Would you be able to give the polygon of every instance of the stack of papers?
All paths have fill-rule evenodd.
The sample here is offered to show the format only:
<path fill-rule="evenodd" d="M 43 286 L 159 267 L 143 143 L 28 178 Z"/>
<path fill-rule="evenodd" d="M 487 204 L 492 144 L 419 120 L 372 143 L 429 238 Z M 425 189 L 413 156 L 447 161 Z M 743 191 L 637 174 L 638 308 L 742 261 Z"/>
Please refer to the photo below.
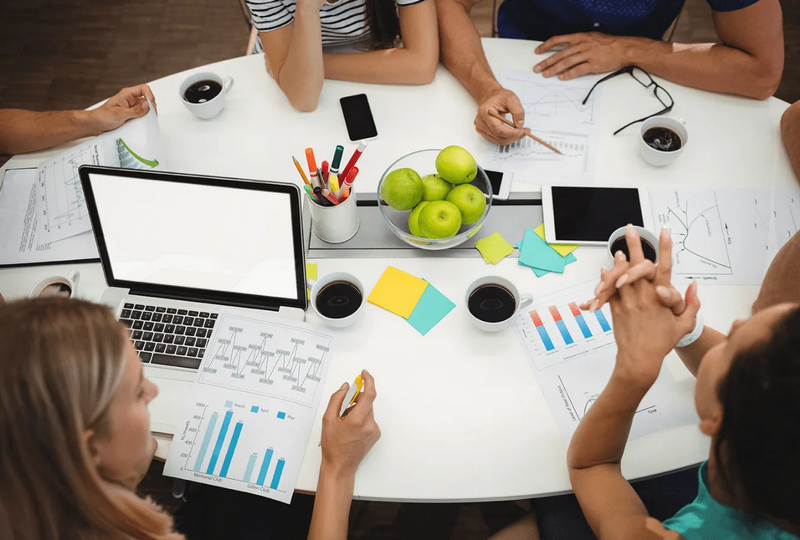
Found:
<path fill-rule="evenodd" d="M 563 273 L 565 266 L 577 260 L 572 252 L 578 247 L 574 245 L 550 245 L 544 239 L 544 224 L 534 229 L 527 228 L 523 240 L 516 245 L 520 250 L 519 264 L 530 267 L 538 278 L 552 272 Z"/>
<path fill-rule="evenodd" d="M 455 304 L 428 282 L 396 268 L 390 266 L 385 271 L 368 297 L 368 301 L 406 319 L 408 323 L 424 336 L 454 308 Z"/>

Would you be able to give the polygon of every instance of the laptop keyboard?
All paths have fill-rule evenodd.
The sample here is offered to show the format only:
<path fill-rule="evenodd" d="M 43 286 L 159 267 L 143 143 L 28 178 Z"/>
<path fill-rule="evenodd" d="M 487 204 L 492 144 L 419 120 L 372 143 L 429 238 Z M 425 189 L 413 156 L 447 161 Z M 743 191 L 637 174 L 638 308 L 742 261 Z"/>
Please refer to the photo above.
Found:
<path fill-rule="evenodd" d="M 124 303 L 119 320 L 128 327 L 131 338 L 142 362 L 194 369 L 199 368 L 217 319 L 217 314 L 183 309 L 168 308 L 151 305 Z"/>

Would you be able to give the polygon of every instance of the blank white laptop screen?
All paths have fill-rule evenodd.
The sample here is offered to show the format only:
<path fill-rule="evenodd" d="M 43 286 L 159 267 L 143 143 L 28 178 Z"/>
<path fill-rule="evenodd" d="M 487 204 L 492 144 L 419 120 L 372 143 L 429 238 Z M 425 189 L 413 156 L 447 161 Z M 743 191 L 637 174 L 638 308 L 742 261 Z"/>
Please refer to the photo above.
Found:
<path fill-rule="evenodd" d="M 292 299 L 297 300 L 296 256 L 293 240 L 291 196 L 286 193 L 143 179 L 90 173 L 92 189 L 113 275 L 118 280 Z"/>

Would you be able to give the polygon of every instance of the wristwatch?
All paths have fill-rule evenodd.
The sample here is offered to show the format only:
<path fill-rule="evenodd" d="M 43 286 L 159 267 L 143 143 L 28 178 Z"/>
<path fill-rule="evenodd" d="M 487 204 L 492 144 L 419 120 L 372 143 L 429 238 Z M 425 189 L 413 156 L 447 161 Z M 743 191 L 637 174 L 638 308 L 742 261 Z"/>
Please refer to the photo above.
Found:
<path fill-rule="evenodd" d="M 695 342 L 700 337 L 703 332 L 704 326 L 704 321 L 702 316 L 699 312 L 696 316 L 696 323 L 694 329 L 690 332 L 685 335 L 680 339 L 676 345 L 676 347 L 681 348 L 685 347 Z"/>

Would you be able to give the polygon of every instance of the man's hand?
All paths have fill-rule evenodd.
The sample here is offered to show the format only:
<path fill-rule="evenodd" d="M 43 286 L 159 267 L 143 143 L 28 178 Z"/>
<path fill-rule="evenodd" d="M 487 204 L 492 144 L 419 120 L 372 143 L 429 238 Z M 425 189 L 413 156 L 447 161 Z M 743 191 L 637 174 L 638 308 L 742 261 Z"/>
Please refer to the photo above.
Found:
<path fill-rule="evenodd" d="M 148 98 L 157 112 L 155 97 L 147 84 L 137 86 L 123 89 L 101 106 L 89 112 L 97 134 L 116 129 L 130 119 L 144 116 L 150 108 L 147 102 Z"/>
<path fill-rule="evenodd" d="M 353 475 L 364 457 L 379 439 L 381 434 L 373 413 L 373 403 L 377 395 L 373 378 L 365 369 L 362 373 L 364 388 L 357 398 L 356 403 L 342 417 L 338 416 L 348 388 L 347 382 L 332 396 L 323 418 L 322 439 L 322 466 L 338 475 L 348 476 Z"/>
<path fill-rule="evenodd" d="M 596 32 L 564 35 L 552 37 L 543 43 L 535 50 L 536 54 L 542 54 L 558 46 L 567 47 L 535 65 L 534 72 L 541 73 L 546 78 L 558 75 L 559 80 L 569 80 L 585 74 L 594 73 L 604 73 L 618 70 L 627 65 L 625 60 L 626 50 L 631 42 L 631 38 L 613 36 Z"/>
<path fill-rule="evenodd" d="M 479 105 L 477 115 L 474 123 L 477 131 L 485 138 L 491 142 L 503 145 L 512 143 L 524 137 L 526 130 L 524 126 L 525 111 L 516 95 L 509 90 L 499 87 L 499 88 L 485 96 Z M 517 128 L 511 128 L 489 114 L 489 110 L 496 112 L 502 116 L 510 113 Z"/>

